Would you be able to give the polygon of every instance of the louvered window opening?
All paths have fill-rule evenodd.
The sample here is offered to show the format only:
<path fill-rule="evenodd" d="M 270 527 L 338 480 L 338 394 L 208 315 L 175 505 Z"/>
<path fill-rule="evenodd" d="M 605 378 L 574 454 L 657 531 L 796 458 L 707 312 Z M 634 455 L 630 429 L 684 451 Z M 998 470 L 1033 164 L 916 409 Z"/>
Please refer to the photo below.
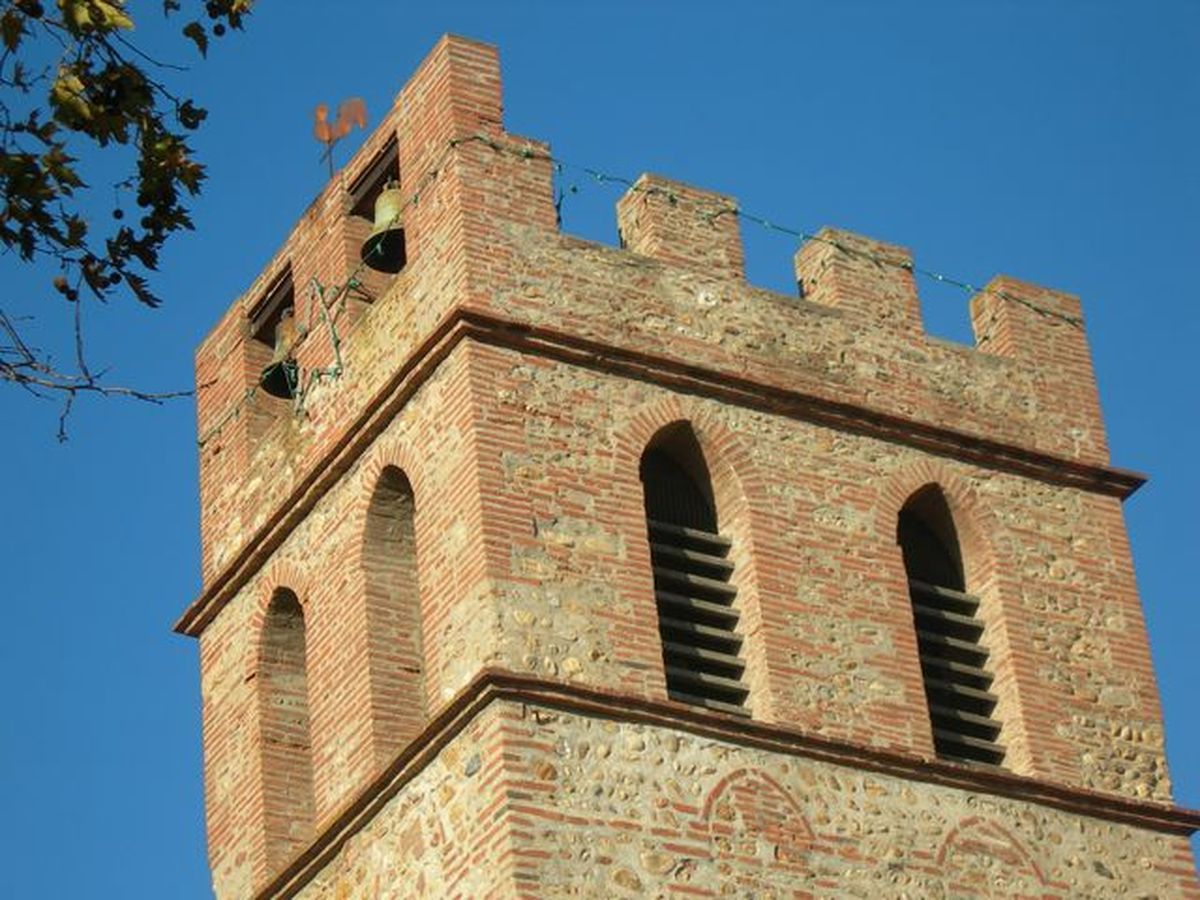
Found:
<path fill-rule="evenodd" d="M 647 452 L 642 468 L 656 602 L 668 693 L 671 699 L 727 713 L 750 716 L 745 704 L 749 691 L 742 681 L 745 665 L 741 657 L 742 638 L 737 633 L 739 614 L 733 606 L 737 589 L 730 583 L 735 565 L 728 558 L 732 542 L 717 532 L 715 514 L 693 481 L 667 454 L 653 449 Z"/>
<path fill-rule="evenodd" d="M 992 716 L 999 698 L 990 690 L 994 678 L 988 668 L 988 650 L 979 642 L 985 626 L 977 617 L 980 599 L 964 591 L 964 574 L 955 526 L 943 494 L 933 486 L 911 497 L 900 516 L 898 534 L 907 573 L 922 672 L 935 749 L 939 757 L 966 763 L 999 766 L 1006 752 L 998 740 L 1002 726 Z"/>

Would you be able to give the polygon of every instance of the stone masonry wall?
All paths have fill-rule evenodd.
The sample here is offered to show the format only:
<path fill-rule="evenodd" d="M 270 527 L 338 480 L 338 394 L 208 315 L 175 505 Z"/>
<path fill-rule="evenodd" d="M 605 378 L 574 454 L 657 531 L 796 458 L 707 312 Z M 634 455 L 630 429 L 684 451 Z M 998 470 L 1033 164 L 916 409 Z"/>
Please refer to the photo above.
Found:
<path fill-rule="evenodd" d="M 997 683 L 1011 772 L 1133 797 L 1169 801 L 1160 718 L 1117 500 L 942 459 L 905 447 L 719 402 L 684 397 L 650 384 L 467 341 L 455 349 L 343 481 L 321 501 L 201 636 L 210 846 L 216 872 L 231 884 L 267 876 L 259 847 L 262 777 L 257 767 L 255 670 L 263 606 L 276 587 L 290 587 L 306 606 L 317 828 L 367 784 L 383 761 L 367 691 L 378 675 L 369 670 L 361 554 L 371 493 L 385 465 L 397 465 L 414 483 L 425 691 L 432 714 L 489 665 L 661 699 L 666 697 L 637 465 L 641 450 L 659 427 L 680 420 L 692 422 L 721 494 L 742 496 L 748 512 L 732 535 L 743 560 L 736 571 L 751 671 L 758 673 L 749 702 L 756 718 L 851 742 L 926 757 L 933 756 L 902 561 L 895 540 L 896 515 L 910 493 L 933 480 L 945 487 L 962 535 L 971 587 L 982 594 Z"/>
<path fill-rule="evenodd" d="M 513 840 L 511 820 L 494 814 L 509 792 L 513 775 L 507 762 L 503 720 L 499 709 L 489 709 L 456 738 L 372 820 L 370 826 L 352 837 L 335 859 L 295 895 L 302 900 L 346 900 L 365 897 L 374 900 L 461 897 L 478 898 L 509 897 L 513 895 Z"/>
<path fill-rule="evenodd" d="M 372 778 L 384 761 L 377 745 L 393 730 L 372 717 L 381 704 L 414 706 L 421 696 L 390 696 L 371 690 L 382 677 L 371 670 L 363 552 L 370 498 L 385 466 L 399 467 L 410 479 L 415 497 L 415 522 L 426 688 L 432 706 L 447 696 L 438 687 L 443 669 L 475 671 L 486 663 L 494 627 L 483 569 L 479 497 L 474 485 L 472 442 L 467 424 L 464 360 L 461 356 L 447 360 L 417 398 L 344 479 L 338 490 L 327 495 L 201 637 L 201 653 L 206 799 L 210 860 L 220 897 L 241 897 L 269 875 L 262 850 L 263 785 L 257 675 L 265 605 L 277 588 L 290 588 L 303 604 L 307 635 L 308 683 L 317 828 Z"/>
<path fill-rule="evenodd" d="M 903 248 L 831 230 L 797 256 L 797 272 L 809 301 L 748 287 L 742 277 L 740 242 L 729 199 L 647 176 L 622 200 L 618 213 L 628 250 L 617 250 L 559 235 L 554 229 L 550 164 L 543 145 L 507 134 L 500 125 L 499 75 L 494 49 L 446 38 L 424 63 L 367 144 L 319 197 L 259 281 L 238 301 L 198 351 L 199 416 L 205 582 L 210 582 L 305 478 L 440 321 L 455 310 L 501 315 L 515 324 L 547 327 L 627 351 L 653 351 L 739 378 L 1076 460 L 1104 464 L 1108 452 L 1082 327 L 1028 309 L 1021 300 L 1070 318 L 1080 314 L 1076 297 L 1000 278 L 972 306 L 978 350 L 923 335 L 911 273 L 864 256 L 866 251 L 901 263 L 912 258 Z M 290 416 L 288 404 L 258 395 L 245 402 L 262 362 L 245 326 L 245 314 L 277 271 L 292 265 L 300 318 L 312 327 L 298 354 L 303 367 L 318 368 L 331 362 L 330 343 L 306 291 L 313 276 L 331 288 L 348 277 L 361 222 L 347 218 L 345 186 L 391 136 L 398 135 L 402 185 L 416 199 L 403 212 L 410 264 L 391 281 L 375 281 L 376 302 L 340 320 L 347 373 L 312 392 L 305 417 Z"/>
<path fill-rule="evenodd" d="M 748 898 L 819 897 L 996 898 L 1194 897 L 1200 894 L 1185 838 L 1161 835 L 1026 803 L 925 784 L 698 737 L 673 730 L 565 713 L 545 712 L 512 704 L 506 708 L 509 767 L 525 779 L 520 796 L 510 794 L 509 812 L 520 849 L 529 848 L 519 869 L 527 897 L 729 897 Z"/>
<path fill-rule="evenodd" d="M 788 754 L 761 750 L 669 729 L 500 701 L 390 801 L 297 896 L 306 900 L 467 896 L 506 898 L 788 897 L 1021 898 L 1139 897 L 1148 900 L 1200 896 L 1186 840 L 1037 805 L 906 780 Z"/>

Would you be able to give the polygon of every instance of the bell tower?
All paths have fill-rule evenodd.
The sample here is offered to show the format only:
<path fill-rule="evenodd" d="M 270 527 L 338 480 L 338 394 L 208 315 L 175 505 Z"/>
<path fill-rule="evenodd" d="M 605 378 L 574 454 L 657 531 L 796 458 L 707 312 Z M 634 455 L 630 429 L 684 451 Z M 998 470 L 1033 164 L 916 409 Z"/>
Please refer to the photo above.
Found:
<path fill-rule="evenodd" d="M 618 202 L 619 250 L 558 232 L 549 146 L 505 131 L 496 49 L 452 35 L 439 41 L 356 156 L 324 188 L 247 291 L 224 314 L 198 350 L 203 587 L 175 627 L 199 639 L 209 859 L 217 898 L 997 896 L 1001 897 L 1200 896 L 1188 840 L 1200 816 L 1172 804 L 1157 694 L 1120 504 L 1144 479 L 1111 465 L 1078 298 L 1000 275 L 971 302 L 975 347 L 956 346 L 924 334 L 908 250 L 830 228 L 796 254 L 797 298 L 746 284 L 735 201 L 720 194 L 644 174 Z"/>

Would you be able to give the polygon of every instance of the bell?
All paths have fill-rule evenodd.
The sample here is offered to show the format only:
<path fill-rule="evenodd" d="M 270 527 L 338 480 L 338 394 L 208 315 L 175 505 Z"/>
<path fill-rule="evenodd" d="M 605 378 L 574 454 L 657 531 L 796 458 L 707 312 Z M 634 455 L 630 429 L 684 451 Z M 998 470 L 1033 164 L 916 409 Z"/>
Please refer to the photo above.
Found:
<path fill-rule="evenodd" d="M 402 215 L 404 200 L 398 182 L 389 180 L 375 202 L 375 218 L 373 228 L 361 246 L 361 258 L 366 265 L 375 270 L 387 273 L 398 273 L 406 264 L 406 257 Z"/>
<path fill-rule="evenodd" d="M 291 309 L 285 309 L 275 329 L 273 358 L 269 365 L 264 368 L 260 377 L 260 385 L 267 394 L 282 399 L 290 399 L 295 396 L 298 383 L 298 365 L 290 353 L 296 337 L 293 315 Z"/>

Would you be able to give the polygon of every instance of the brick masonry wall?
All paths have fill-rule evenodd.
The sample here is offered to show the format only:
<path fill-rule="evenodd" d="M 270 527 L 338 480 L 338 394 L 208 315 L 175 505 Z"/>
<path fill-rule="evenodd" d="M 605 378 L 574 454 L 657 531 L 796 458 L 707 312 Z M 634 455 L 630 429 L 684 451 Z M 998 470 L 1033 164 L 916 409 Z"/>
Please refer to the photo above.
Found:
<path fill-rule="evenodd" d="M 281 868 L 269 831 L 273 772 L 264 771 L 261 652 L 266 605 L 279 587 L 293 591 L 304 610 L 314 821 L 299 831 L 320 835 L 430 719 L 487 666 L 659 700 L 666 697 L 638 472 L 640 453 L 662 426 L 690 421 L 711 472 L 722 529 L 731 536 L 754 718 L 919 759 L 933 754 L 895 518 L 909 495 L 933 481 L 945 490 L 962 542 L 969 588 L 980 595 L 1010 772 L 1162 805 L 1170 801 L 1159 708 L 1118 497 L 1136 481 L 1111 468 L 1083 329 L 1033 311 L 1021 300 L 1076 317 L 1077 298 L 1003 277 L 972 303 L 975 349 L 925 336 L 910 272 L 863 254 L 905 263 L 905 249 L 830 229 L 796 257 L 802 300 L 747 286 L 730 199 L 648 175 L 617 206 L 625 249 L 607 248 L 556 233 L 546 147 L 504 133 L 495 49 L 453 37 L 438 43 L 362 150 L 318 198 L 258 281 L 225 315 L 197 353 L 204 593 L 180 626 L 200 637 L 209 851 L 218 897 L 249 897 Z M 728 800 L 736 822 L 746 791 L 771 794 L 755 816 L 776 839 L 778 871 L 809 872 L 818 846 L 822 876 L 861 891 L 896 873 L 913 891 L 972 892 L 982 864 L 955 875 L 943 863 L 961 852 L 1006 860 L 1063 897 L 1136 851 L 1159 876 L 1188 853 L 1181 841 L 1069 820 L 952 790 L 882 783 L 863 774 L 806 771 L 678 735 L 629 736 L 627 726 L 563 720 L 559 738 L 534 737 L 529 766 L 552 766 L 580 797 L 604 766 L 552 762 L 553 748 L 598 728 L 704 756 L 703 791 L 733 771 L 756 771 Z M 395 278 L 371 277 L 372 302 L 351 301 L 337 314 L 345 371 L 308 389 L 302 416 L 280 401 L 243 397 L 258 376 L 263 348 L 250 340 L 246 313 L 282 268 L 291 265 L 304 337 L 296 353 L 305 372 L 332 364 L 332 346 L 305 284 L 335 285 L 353 270 L 364 223 L 347 218 L 347 183 L 396 135 L 404 192 L 420 197 L 404 211 L 409 265 Z M 527 855 L 504 888 L 502 866 L 463 883 L 466 860 L 432 848 L 431 796 L 471 820 L 497 800 L 461 791 L 453 753 L 431 762 L 420 789 L 357 837 L 310 889 L 339 898 L 422 877 L 431 897 L 455 884 L 469 896 L 539 895 L 585 863 L 569 839 L 512 817 L 511 853 Z M 417 586 L 382 585 L 371 502 L 390 467 L 410 481 Z M 611 878 L 635 891 L 725 864 L 767 897 L 779 878 L 744 860 L 769 846 L 738 849 L 710 822 L 706 846 L 730 845 L 704 863 L 639 865 L 623 850 Z M 941 862 L 913 855 L 892 871 L 838 842 L 867 796 L 881 799 L 874 841 L 912 835 L 907 806 L 927 811 L 919 848 L 950 840 Z M 608 774 L 650 805 L 659 797 L 625 764 Z M 783 834 L 777 811 L 799 803 L 812 831 Z M 1043 856 L 1030 844 L 1057 833 L 1075 856 Z M 411 631 L 400 655 L 385 646 L 386 629 Z M 525 752 L 517 742 L 502 764 L 513 771 Z"/>
<path fill-rule="evenodd" d="M 217 884 L 243 885 L 217 891 L 222 896 L 245 896 L 244 885 L 262 883 L 269 871 L 261 849 L 265 798 L 260 763 L 262 728 L 257 662 L 266 603 L 279 587 L 291 589 L 303 605 L 307 639 L 309 709 L 312 736 L 316 825 L 329 818 L 395 749 L 395 714 L 372 700 L 394 691 L 393 668 L 372 669 L 370 614 L 363 553 L 368 550 L 370 504 L 383 471 L 394 466 L 409 476 L 415 499 L 414 532 L 418 565 L 426 691 L 431 706 L 450 695 L 439 687 L 445 672 L 478 671 L 494 641 L 485 638 L 495 619 L 484 574 L 479 496 L 475 484 L 472 440 L 465 427 L 469 418 L 463 358 L 451 357 L 335 491 L 327 495 L 201 637 L 201 655 L 206 794 L 210 856 Z M 416 689 L 410 697 L 392 697 L 392 705 L 407 704 L 410 713 L 426 704 Z"/>
<path fill-rule="evenodd" d="M 253 667 L 258 682 L 262 778 L 264 805 L 265 853 L 269 867 L 281 866 L 311 841 L 313 820 L 312 748 L 307 681 L 305 629 L 302 608 L 294 594 L 282 589 L 271 598 L 263 624 L 259 658 Z"/>
<path fill-rule="evenodd" d="M 286 260 L 291 260 L 299 292 L 315 274 L 326 286 L 336 284 L 348 270 L 344 209 L 344 173 L 333 181 L 257 283 L 198 351 L 198 384 L 217 382 L 201 391 L 200 431 L 207 439 L 201 455 L 206 580 L 211 579 L 308 471 L 440 319 L 454 308 L 493 313 L 628 350 L 662 351 L 679 360 L 786 389 L 1092 463 L 1108 460 L 1083 331 L 986 295 L 974 307 L 980 351 L 924 336 L 915 315 L 910 275 L 855 259 L 832 265 L 833 245 L 814 242 L 797 263 L 813 303 L 748 287 L 740 277 L 740 245 L 728 214 L 709 224 L 702 218 L 724 199 L 682 187 L 676 204 L 643 190 L 622 202 L 619 213 L 626 241 L 662 258 L 615 250 L 554 234 L 549 163 L 499 151 L 473 140 L 450 147 L 452 139 L 489 134 L 507 146 L 541 152 L 542 146 L 498 132 L 493 107 L 470 113 L 458 133 L 425 123 L 424 104 L 442 111 L 424 80 L 426 63 L 372 139 L 344 171 L 354 173 L 391 134 L 400 134 L 402 180 L 422 198 L 404 212 L 411 264 L 392 281 L 391 291 L 407 299 L 368 323 L 341 323 L 354 371 L 314 392 L 309 416 L 298 422 L 271 399 L 276 423 L 252 444 L 238 424 L 249 413 L 239 400 L 257 368 L 227 364 L 245 350 L 244 312 Z M 326 336 L 300 296 L 302 319 L 315 324 L 299 355 L 307 366 L 327 365 L 330 353 Z M 1001 278 L 997 287 L 1027 292 L 1069 314 L 1079 306 L 1075 298 Z M 901 260 L 904 250 L 832 230 L 825 235 L 848 246 L 881 248 Z M 709 260 L 714 239 L 725 265 L 677 266 L 680 255 Z M 656 212 L 697 221 L 654 225 Z M 872 303 L 832 299 L 834 295 L 875 298 Z M 328 261 L 323 268 L 297 262 L 311 257 Z M 663 233 L 681 242 L 664 249 Z M 641 188 L 671 183 L 653 178 Z"/>

